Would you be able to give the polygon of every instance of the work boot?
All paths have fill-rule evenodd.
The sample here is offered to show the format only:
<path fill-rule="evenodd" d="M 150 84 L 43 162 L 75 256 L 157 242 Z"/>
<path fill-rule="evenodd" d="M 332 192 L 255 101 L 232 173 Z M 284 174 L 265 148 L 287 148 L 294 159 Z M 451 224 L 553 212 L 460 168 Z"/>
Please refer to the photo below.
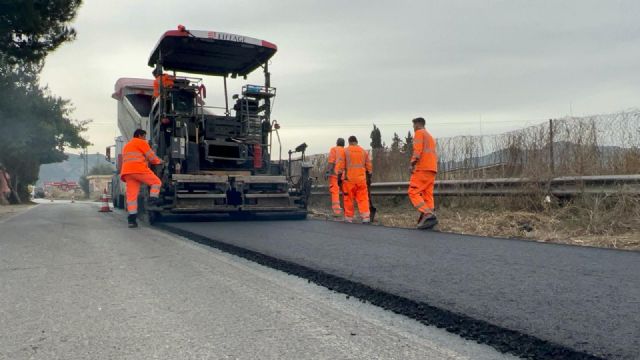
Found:
<path fill-rule="evenodd" d="M 370 219 L 366 218 L 368 219 L 363 219 L 362 222 L 362 224 L 368 225 L 371 224 L 371 223 Z"/>
<path fill-rule="evenodd" d="M 423 214 L 417 226 L 418 229 L 430 229 L 434 227 L 434 226 L 438 224 L 438 221 L 435 215 L 436 214 L 431 213 L 429 214 Z"/>
<path fill-rule="evenodd" d="M 128 227 L 130 228 L 134 228 L 138 227 L 137 220 L 137 215 L 135 214 L 129 214 L 128 217 Z"/>

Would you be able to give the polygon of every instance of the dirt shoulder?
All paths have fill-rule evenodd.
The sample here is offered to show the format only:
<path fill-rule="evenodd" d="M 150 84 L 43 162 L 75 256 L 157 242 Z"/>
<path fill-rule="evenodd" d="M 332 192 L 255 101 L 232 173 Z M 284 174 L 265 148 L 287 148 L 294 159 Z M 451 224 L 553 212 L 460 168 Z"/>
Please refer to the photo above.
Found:
<path fill-rule="evenodd" d="M 471 208 L 440 208 L 437 212 L 439 223 L 436 229 L 440 231 L 461 234 L 506 238 L 523 239 L 534 241 L 631 250 L 640 250 L 640 227 L 632 226 L 625 228 L 608 231 L 604 230 L 594 234 L 588 224 L 578 221 L 565 213 L 503 210 L 493 210 L 489 211 Z M 414 228 L 417 220 L 417 212 L 405 205 L 385 206 L 377 205 L 378 211 L 376 216 L 375 223 L 386 226 L 404 228 Z M 313 218 L 326 219 L 331 218 L 331 209 L 323 204 L 316 204 L 311 207 Z"/>
<path fill-rule="evenodd" d="M 10 205 L 0 206 L 0 220 L 7 218 L 14 215 L 25 211 L 34 206 L 36 206 L 33 204 L 26 204 L 22 205 Z"/>

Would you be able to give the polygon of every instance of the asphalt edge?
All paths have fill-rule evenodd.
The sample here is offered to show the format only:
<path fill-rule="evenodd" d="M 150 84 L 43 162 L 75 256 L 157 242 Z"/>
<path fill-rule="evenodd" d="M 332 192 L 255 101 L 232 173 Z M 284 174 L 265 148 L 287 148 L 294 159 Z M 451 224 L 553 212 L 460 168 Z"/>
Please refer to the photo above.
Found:
<path fill-rule="evenodd" d="M 27 213 L 42 204 L 30 204 L 29 207 L 28 207 L 17 212 L 9 215 L 5 217 L 0 217 L 0 224 L 5 223 L 14 218 L 18 216 Z M 2 205 L 5 206 L 15 206 L 13 205 Z"/>
<path fill-rule="evenodd" d="M 438 327 L 465 339 L 488 345 L 503 353 L 507 353 L 527 359 L 551 360 L 556 359 L 581 360 L 602 360 L 603 358 L 575 350 L 562 345 L 519 332 L 498 326 L 482 320 L 477 320 L 462 314 L 457 313 L 376 289 L 364 284 L 301 265 L 200 235 L 186 230 L 175 228 L 165 224 L 155 224 L 155 228 L 184 237 L 193 241 L 289 274 L 300 277 L 333 291 L 354 297 L 398 314 L 406 316 L 426 325 Z"/>
<path fill-rule="evenodd" d="M 414 228 L 389 226 L 374 222 L 368 226 L 374 226 L 386 229 L 394 229 L 423 231 L 436 232 L 443 235 L 460 236 L 483 239 L 487 239 L 503 241 L 517 241 L 531 244 L 556 246 L 560 247 L 577 248 L 592 249 L 606 251 L 620 252 L 629 253 L 640 252 L 640 250 L 632 249 L 626 249 L 602 247 L 591 245 L 579 245 L 575 244 L 550 242 L 534 239 L 529 239 L 521 237 L 510 237 L 488 236 L 442 231 L 435 228 L 427 230 L 419 230 Z M 311 217 L 307 220 L 320 221 L 331 221 L 328 216 L 325 218 L 317 218 Z"/>

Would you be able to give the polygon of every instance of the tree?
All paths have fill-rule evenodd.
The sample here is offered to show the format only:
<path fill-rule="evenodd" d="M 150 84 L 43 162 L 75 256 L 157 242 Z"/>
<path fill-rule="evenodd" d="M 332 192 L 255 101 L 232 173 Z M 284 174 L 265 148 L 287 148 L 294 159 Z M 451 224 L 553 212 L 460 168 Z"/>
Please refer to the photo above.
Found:
<path fill-rule="evenodd" d="M 374 123 L 373 128 L 373 129 L 370 135 L 371 141 L 370 145 L 372 149 L 382 149 L 383 147 L 381 133 L 379 129 L 379 127 L 378 129 Z"/>
<path fill-rule="evenodd" d="M 395 153 L 400 152 L 402 145 L 403 147 L 402 140 L 397 133 L 394 132 L 394 134 L 392 140 L 391 146 L 390 148 L 391 152 Z"/>
<path fill-rule="evenodd" d="M 411 131 L 409 131 L 405 139 L 405 142 L 402 150 L 404 151 L 402 152 L 408 153 L 410 157 L 413 151 L 413 137 L 411 133 Z"/>
<path fill-rule="evenodd" d="M 12 82 L 10 78 L 0 77 L 0 88 L 4 89 L 0 102 L 0 134 L 0 160 L 14 177 L 12 186 L 17 190 L 20 197 L 26 199 L 28 195 L 27 185 L 37 180 L 38 171 L 41 164 L 64 161 L 67 157 L 64 153 L 65 147 L 83 147 L 89 144 L 80 134 L 85 128 L 86 123 L 78 123 L 69 118 L 71 110 L 69 102 L 58 97 L 53 96 L 44 89 L 38 87 L 34 79 L 22 79 Z"/>
<path fill-rule="evenodd" d="M 0 0 L 0 88 L 3 92 L 0 101 L 0 162 L 4 164 L 13 176 L 12 185 L 22 198 L 28 198 L 28 185 L 36 180 L 40 164 L 63 161 L 66 157 L 64 151 L 65 147 L 83 147 L 90 144 L 80 134 L 85 130 L 87 122 L 78 122 L 70 118 L 72 110 L 70 102 L 52 95 L 47 88 L 40 87 L 38 75 L 46 55 L 63 43 L 75 39 L 75 31 L 67 25 L 74 18 L 81 0 L 20 0 L 12 1 Z"/>
<path fill-rule="evenodd" d="M 41 63 L 48 54 L 67 41 L 72 41 L 76 36 L 75 30 L 68 25 L 75 17 L 78 9 L 81 4 L 81 0 L 15 0 L 11 1 L 0 0 L 0 52 L 5 56 L 5 61 L 10 65 L 29 63 Z"/>
<path fill-rule="evenodd" d="M 106 163 L 101 163 L 94 166 L 93 166 L 89 172 L 89 175 L 111 175 L 113 174 L 115 169 L 114 169 L 113 165 Z"/>

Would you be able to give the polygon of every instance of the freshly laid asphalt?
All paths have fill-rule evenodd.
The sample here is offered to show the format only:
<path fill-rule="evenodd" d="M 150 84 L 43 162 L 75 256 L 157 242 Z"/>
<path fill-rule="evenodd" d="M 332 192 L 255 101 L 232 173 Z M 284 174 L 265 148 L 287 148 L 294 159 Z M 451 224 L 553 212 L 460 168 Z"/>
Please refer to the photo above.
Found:
<path fill-rule="evenodd" d="M 480 237 L 312 220 L 302 221 L 203 222 L 174 222 L 161 225 L 166 229 L 202 239 L 206 238 L 298 265 L 350 282 L 364 285 L 378 292 L 397 296 L 399 302 L 416 302 L 418 308 L 427 307 L 456 315 L 453 321 L 462 324 L 452 331 L 521 356 L 537 358 L 587 358 L 591 355 L 609 359 L 640 359 L 640 253 Z M 493 339 L 484 342 L 472 329 L 464 329 L 465 324 L 475 324 L 478 319 L 481 328 L 490 329 Z M 538 339 L 570 351 L 544 354 L 544 350 L 532 350 Z M 506 335 L 508 340 L 497 339 Z"/>

